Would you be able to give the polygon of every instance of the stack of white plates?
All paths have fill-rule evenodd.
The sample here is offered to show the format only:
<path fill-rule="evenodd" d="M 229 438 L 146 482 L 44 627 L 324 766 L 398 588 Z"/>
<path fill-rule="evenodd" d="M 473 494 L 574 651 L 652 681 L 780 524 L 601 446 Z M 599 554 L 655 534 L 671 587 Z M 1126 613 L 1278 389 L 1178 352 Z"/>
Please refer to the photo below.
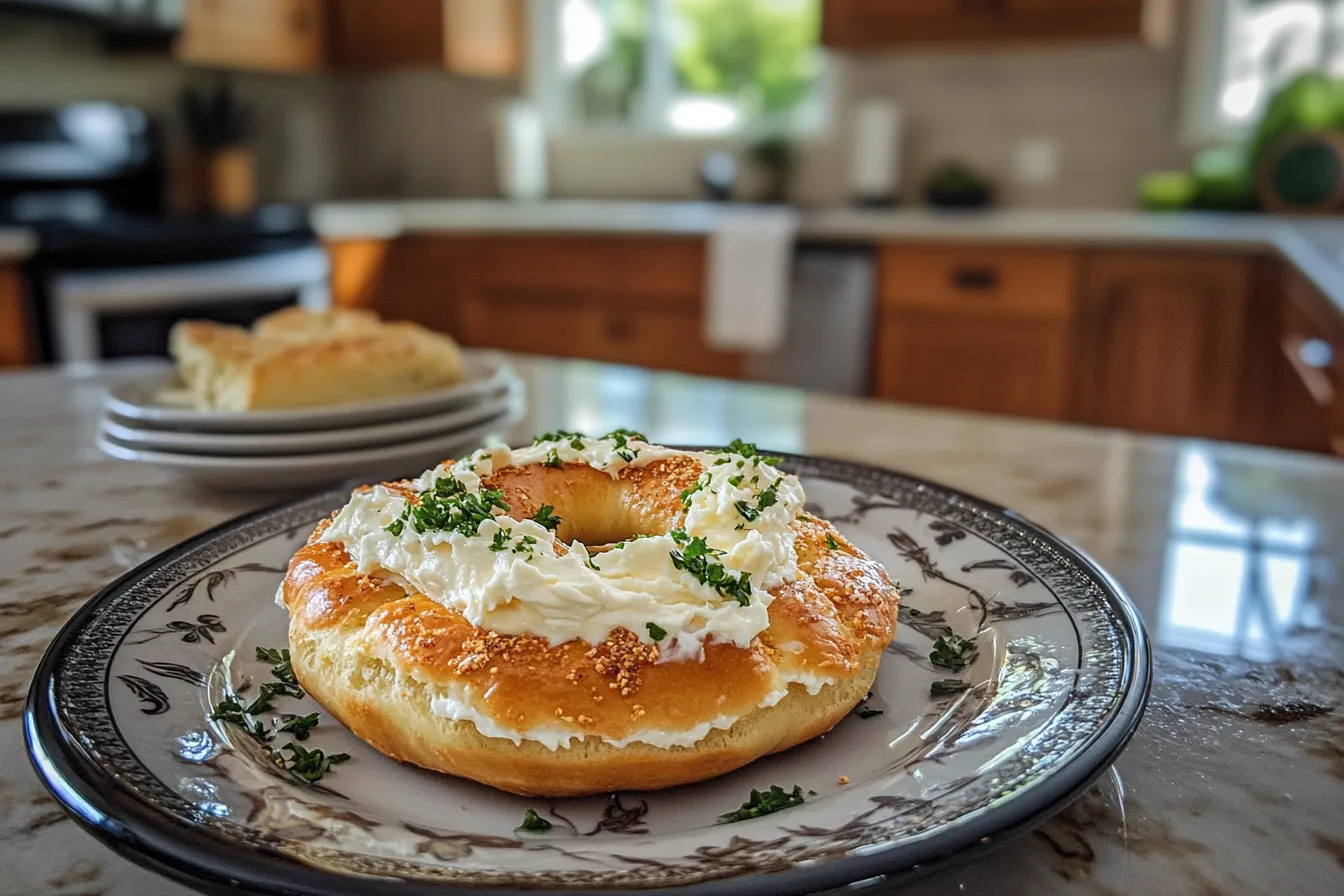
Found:
<path fill-rule="evenodd" d="M 468 352 L 465 360 L 466 378 L 457 386 L 388 399 L 302 409 L 233 412 L 201 410 L 191 405 L 170 368 L 120 383 L 107 396 L 97 438 L 99 448 L 115 458 L 158 465 L 210 486 L 235 489 L 287 489 L 308 488 L 348 480 L 377 481 L 415 475 L 445 459 L 463 455 L 481 446 L 487 439 L 504 437 L 508 426 L 522 415 L 522 382 L 498 355 Z"/>

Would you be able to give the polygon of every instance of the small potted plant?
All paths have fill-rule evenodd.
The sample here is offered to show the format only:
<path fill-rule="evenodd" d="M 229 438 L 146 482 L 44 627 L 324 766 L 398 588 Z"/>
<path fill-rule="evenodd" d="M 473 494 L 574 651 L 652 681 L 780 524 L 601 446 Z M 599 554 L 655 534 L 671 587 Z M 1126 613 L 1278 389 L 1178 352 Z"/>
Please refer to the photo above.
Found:
<path fill-rule="evenodd" d="M 242 214 L 251 210 L 256 204 L 255 164 L 251 149 L 247 145 L 252 123 L 251 109 L 239 101 L 228 81 L 220 81 L 211 88 L 186 87 L 182 94 L 181 109 L 188 137 L 194 151 L 200 201 L 198 205 L 209 211 L 222 214 Z"/>

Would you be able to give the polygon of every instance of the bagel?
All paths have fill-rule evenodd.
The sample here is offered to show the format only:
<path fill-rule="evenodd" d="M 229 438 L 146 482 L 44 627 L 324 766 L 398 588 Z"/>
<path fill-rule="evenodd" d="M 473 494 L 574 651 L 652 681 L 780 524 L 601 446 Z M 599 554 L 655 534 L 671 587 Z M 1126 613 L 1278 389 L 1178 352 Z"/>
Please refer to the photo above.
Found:
<path fill-rule="evenodd" d="M 547 434 L 525 449 L 492 448 L 440 465 L 417 479 L 357 488 L 345 506 L 320 524 L 292 560 L 277 598 L 288 609 L 292 667 L 304 689 L 356 735 L 389 757 L 524 795 L 553 797 L 664 788 L 717 776 L 827 732 L 864 698 L 895 631 L 899 591 L 884 571 L 828 523 L 803 511 L 803 486 L 753 447 L 739 441 L 720 452 L 687 452 L 650 444 L 640 435 L 619 430 L 595 440 L 572 433 Z"/>

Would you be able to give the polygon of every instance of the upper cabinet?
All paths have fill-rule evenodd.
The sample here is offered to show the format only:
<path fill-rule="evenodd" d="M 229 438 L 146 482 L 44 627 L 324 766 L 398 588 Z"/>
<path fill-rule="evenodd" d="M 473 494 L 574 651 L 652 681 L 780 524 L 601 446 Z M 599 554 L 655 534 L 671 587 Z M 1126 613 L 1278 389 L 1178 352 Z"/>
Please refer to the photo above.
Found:
<path fill-rule="evenodd" d="M 185 0 L 183 28 L 174 52 L 182 61 L 215 67 L 280 72 L 303 72 L 323 69 L 369 71 L 411 68 L 438 69 L 469 77 L 495 78 L 515 76 L 521 69 L 523 50 L 523 0 L 261 0 Z"/>
<path fill-rule="evenodd" d="M 864 51 L 925 46 L 982 46 L 1082 40 L 1139 41 L 1159 44 L 1169 41 L 1175 13 L 1171 0 L 900 0 L 823 0 L 822 42 L 835 49 Z"/>
<path fill-rule="evenodd" d="M 324 0 L 186 0 L 183 7 L 183 26 L 175 46 L 175 55 L 184 62 L 215 67 L 292 73 L 317 70 L 323 66 L 325 52 L 327 4 Z"/>
<path fill-rule="evenodd" d="M 334 68 L 360 70 L 407 68 L 441 68 L 464 76 L 488 78 L 509 77 L 520 72 L 523 52 L 523 0 L 396 0 L 331 0 L 331 55 Z"/>

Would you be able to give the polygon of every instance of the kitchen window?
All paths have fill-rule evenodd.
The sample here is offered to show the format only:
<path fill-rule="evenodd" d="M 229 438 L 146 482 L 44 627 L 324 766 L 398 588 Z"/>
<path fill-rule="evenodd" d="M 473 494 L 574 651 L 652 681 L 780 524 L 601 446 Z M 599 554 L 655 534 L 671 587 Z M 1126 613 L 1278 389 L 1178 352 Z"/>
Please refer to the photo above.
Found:
<path fill-rule="evenodd" d="M 1344 76 L 1344 0 L 1200 0 L 1192 19 L 1192 42 L 1186 94 L 1185 137 L 1193 144 L 1235 140 L 1245 136 L 1254 126 L 1273 92 L 1293 76 L 1307 69 L 1323 69 L 1336 76 Z"/>
<path fill-rule="evenodd" d="M 531 9 L 531 90 L 550 128 L 556 131 L 608 131 L 680 136 L 710 136 L 739 133 L 796 134 L 817 130 L 824 123 L 823 55 L 819 44 L 820 0 L 534 0 Z"/>

